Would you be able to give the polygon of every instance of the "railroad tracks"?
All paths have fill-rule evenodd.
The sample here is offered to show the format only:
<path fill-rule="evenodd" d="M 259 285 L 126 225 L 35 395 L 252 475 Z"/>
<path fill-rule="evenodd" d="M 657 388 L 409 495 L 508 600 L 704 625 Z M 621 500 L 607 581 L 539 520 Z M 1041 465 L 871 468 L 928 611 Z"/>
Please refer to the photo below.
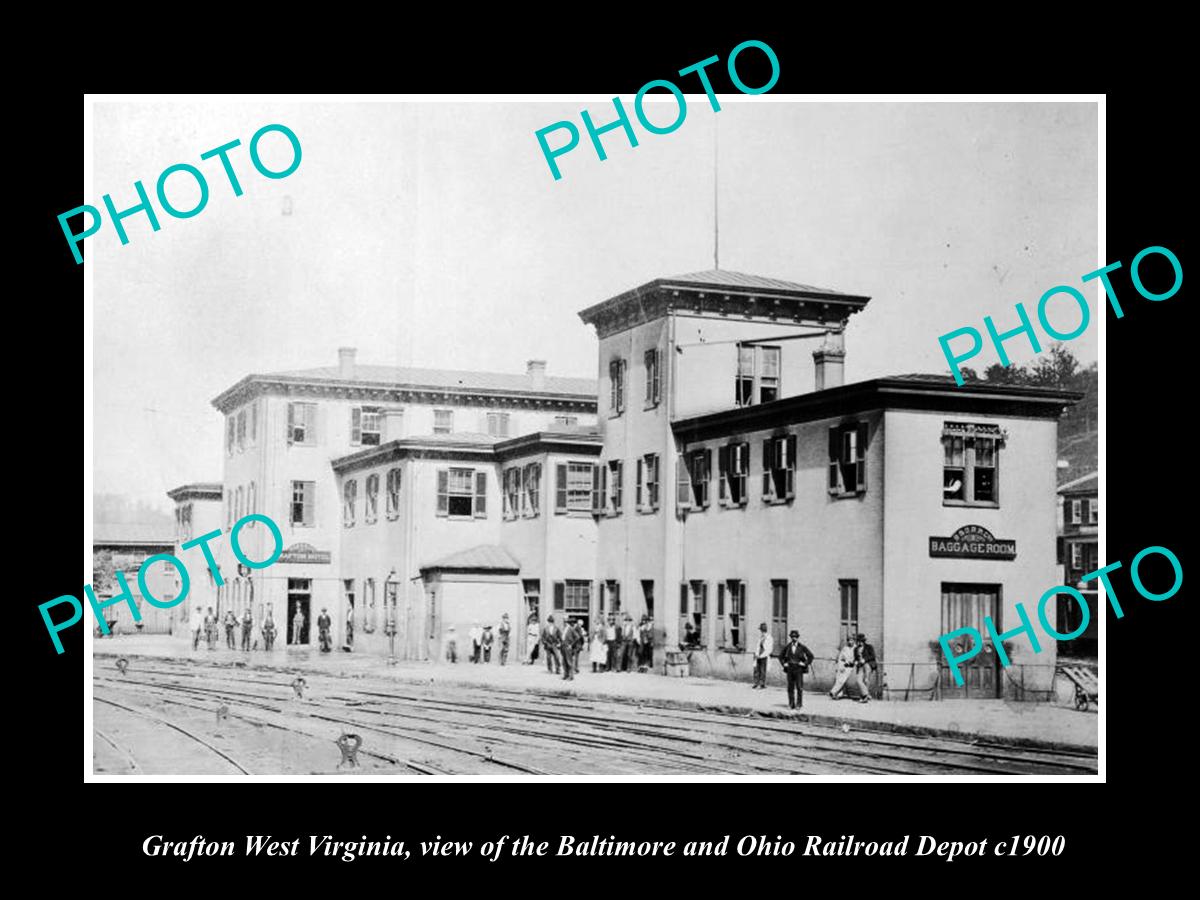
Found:
<path fill-rule="evenodd" d="M 123 676 L 96 674 L 97 702 L 112 702 L 116 692 L 125 706 L 157 718 L 164 728 L 182 716 L 190 721 L 183 732 L 203 744 L 195 724 L 224 703 L 229 717 L 250 727 L 247 740 L 269 729 L 287 733 L 328 756 L 338 730 L 360 733 L 373 770 L 412 774 L 682 774 L 1095 774 L 1095 754 L 1059 750 L 1019 748 L 997 743 L 855 730 L 848 734 L 828 726 L 564 695 L 545 696 L 507 689 L 440 685 L 436 693 L 418 684 L 402 682 L 356 684 L 346 679 L 312 674 L 306 696 L 298 698 L 284 673 L 263 670 L 199 667 L 162 660 L 143 660 Z M 263 759 L 258 770 L 264 774 L 279 774 L 280 761 Z M 156 710 L 139 709 L 150 702 Z"/>

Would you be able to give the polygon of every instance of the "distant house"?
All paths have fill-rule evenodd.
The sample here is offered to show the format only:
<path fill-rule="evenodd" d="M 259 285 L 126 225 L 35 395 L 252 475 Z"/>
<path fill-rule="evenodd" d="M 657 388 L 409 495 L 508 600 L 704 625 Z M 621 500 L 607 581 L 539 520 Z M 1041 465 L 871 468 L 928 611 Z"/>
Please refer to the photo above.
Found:
<path fill-rule="evenodd" d="M 175 609 L 161 610 L 144 602 L 138 580 L 138 573 L 144 561 L 157 553 L 173 553 L 175 537 L 168 528 L 155 524 L 97 522 L 94 527 L 93 544 L 93 588 L 99 603 L 119 595 L 120 586 L 115 573 L 122 574 L 142 617 L 140 630 L 126 601 L 104 608 L 105 617 L 114 633 L 170 633 L 173 619 L 180 615 Z M 160 603 L 178 597 L 179 585 L 176 571 L 164 562 L 152 566 L 146 573 L 146 588 Z"/>
<path fill-rule="evenodd" d="M 1098 473 L 1094 471 L 1063 484 L 1058 488 L 1059 514 L 1058 559 L 1064 570 L 1063 584 L 1076 587 L 1088 601 L 1092 616 L 1086 631 L 1073 641 L 1059 643 L 1059 652 L 1065 656 L 1095 656 L 1097 651 L 1099 609 L 1097 603 L 1096 580 L 1081 583 L 1082 576 L 1099 569 L 1098 544 Z M 1057 631 L 1064 634 L 1073 632 L 1080 625 L 1082 613 L 1077 603 L 1069 597 L 1059 595 Z"/>

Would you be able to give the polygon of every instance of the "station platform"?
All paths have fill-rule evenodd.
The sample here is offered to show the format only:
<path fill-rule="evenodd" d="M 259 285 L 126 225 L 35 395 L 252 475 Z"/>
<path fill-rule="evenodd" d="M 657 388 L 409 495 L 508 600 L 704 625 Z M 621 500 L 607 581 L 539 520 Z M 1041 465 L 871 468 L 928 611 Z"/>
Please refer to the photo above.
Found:
<path fill-rule="evenodd" d="M 117 657 L 160 657 L 219 666 L 243 665 L 289 673 L 303 672 L 345 677 L 393 678 L 399 681 L 426 684 L 446 683 L 495 690 L 511 690 L 552 695 L 573 694 L 644 705 L 702 709 L 734 715 L 794 718 L 852 729 L 963 738 L 1017 746 L 1094 750 L 1098 747 L 1099 717 L 1095 709 L 1082 711 L 1056 704 L 994 700 L 962 699 L 858 702 L 852 699 L 832 700 L 826 693 L 805 692 L 802 710 L 790 710 L 784 688 L 773 686 L 756 691 L 747 682 L 694 677 L 670 677 L 648 672 L 593 673 L 587 665 L 571 682 L 550 673 L 541 659 L 527 666 L 511 657 L 507 666 L 499 666 L 495 652 L 490 664 L 400 661 L 390 666 L 384 657 L 335 650 L 325 655 L 314 649 L 276 649 L 271 652 L 200 648 L 193 652 L 189 639 L 160 635 L 122 635 L 91 640 L 95 666 L 112 665 Z"/>

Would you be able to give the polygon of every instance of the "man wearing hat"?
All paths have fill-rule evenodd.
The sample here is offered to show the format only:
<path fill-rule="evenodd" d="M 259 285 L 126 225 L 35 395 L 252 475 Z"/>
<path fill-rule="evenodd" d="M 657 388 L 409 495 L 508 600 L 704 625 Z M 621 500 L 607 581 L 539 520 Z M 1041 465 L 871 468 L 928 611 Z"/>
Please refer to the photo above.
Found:
<path fill-rule="evenodd" d="M 773 638 L 770 634 L 766 622 L 759 625 L 760 635 L 754 658 L 755 662 L 753 689 L 766 689 L 766 678 L 768 661 L 773 651 Z"/>
<path fill-rule="evenodd" d="M 799 641 L 799 631 L 794 629 L 790 633 L 790 641 L 782 650 L 780 659 L 787 677 L 787 691 L 790 709 L 802 708 L 803 692 L 803 674 L 807 672 L 813 661 L 813 655 L 809 649 Z"/>
<path fill-rule="evenodd" d="M 868 643 L 865 635 L 859 632 L 856 636 L 855 652 L 856 678 L 860 692 L 859 702 L 868 702 L 871 696 L 870 683 L 877 665 L 875 651 L 872 645 Z"/>

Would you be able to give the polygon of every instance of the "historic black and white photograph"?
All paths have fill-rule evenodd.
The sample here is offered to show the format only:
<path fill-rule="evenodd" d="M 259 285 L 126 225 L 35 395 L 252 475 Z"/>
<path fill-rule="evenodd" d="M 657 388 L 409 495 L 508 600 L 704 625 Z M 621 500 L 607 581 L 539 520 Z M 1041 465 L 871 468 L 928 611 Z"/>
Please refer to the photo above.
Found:
<path fill-rule="evenodd" d="M 622 104 L 594 99 L 107 98 L 92 107 L 87 258 L 92 320 L 91 516 L 95 618 L 91 615 L 91 780 L 150 776 L 459 777 L 1096 776 L 1099 738 L 1099 566 L 1098 281 L 1082 279 L 1101 265 L 1097 103 L 1078 101 L 806 100 L 790 95 L 686 95 L 685 107 L 664 90 Z"/>

